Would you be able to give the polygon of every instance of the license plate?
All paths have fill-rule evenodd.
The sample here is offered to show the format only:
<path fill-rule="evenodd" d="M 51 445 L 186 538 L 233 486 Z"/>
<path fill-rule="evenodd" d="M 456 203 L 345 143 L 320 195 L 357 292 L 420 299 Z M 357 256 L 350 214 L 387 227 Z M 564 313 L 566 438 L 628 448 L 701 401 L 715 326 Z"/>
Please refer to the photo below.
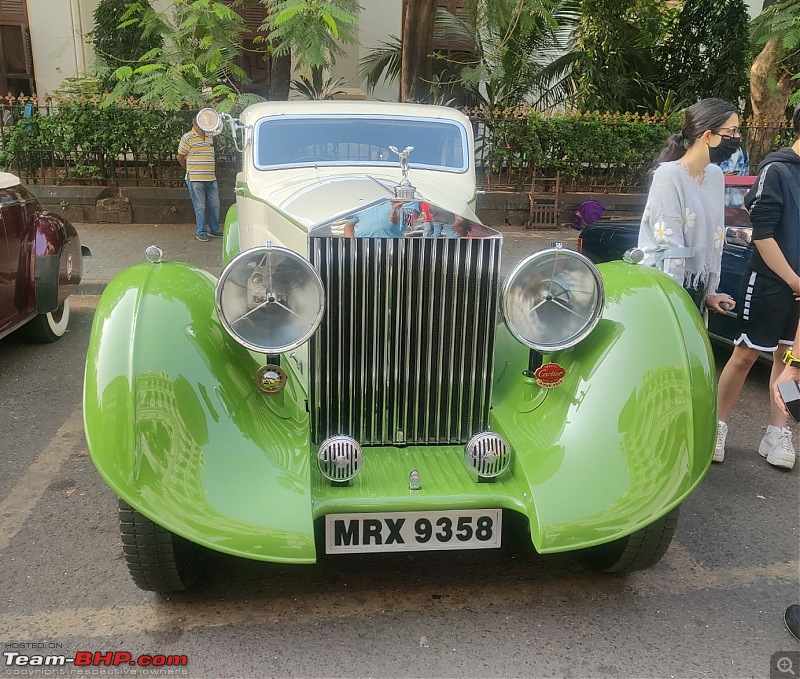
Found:
<path fill-rule="evenodd" d="M 336 514 L 326 516 L 326 552 L 330 554 L 370 552 L 444 550 L 498 548 L 501 544 L 501 531 L 502 513 L 500 509 L 484 509 L 478 510 L 426 511 L 378 513 Z"/>

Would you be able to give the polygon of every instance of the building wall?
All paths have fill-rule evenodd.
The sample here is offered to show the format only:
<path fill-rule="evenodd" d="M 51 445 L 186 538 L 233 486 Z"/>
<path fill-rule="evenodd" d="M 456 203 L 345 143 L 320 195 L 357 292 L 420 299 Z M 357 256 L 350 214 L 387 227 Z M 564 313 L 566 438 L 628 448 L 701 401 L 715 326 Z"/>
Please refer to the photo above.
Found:
<path fill-rule="evenodd" d="M 74 77 L 84 72 L 92 62 L 93 56 L 91 48 L 82 40 L 82 35 L 90 31 L 93 26 L 92 13 L 99 0 L 27 0 L 28 15 L 34 65 L 37 87 L 37 93 L 41 96 L 51 93 L 66 77 Z"/>
<path fill-rule="evenodd" d="M 380 42 L 388 42 L 390 35 L 401 36 L 402 0 L 361 0 L 362 9 L 359 19 L 359 37 L 360 45 L 347 45 L 347 56 L 337 60 L 332 72 L 337 77 L 345 77 L 353 87 L 363 87 L 357 76 L 359 59 L 363 57 L 373 48 L 378 46 Z M 397 101 L 399 92 L 399 83 L 389 84 L 381 81 L 372 93 L 367 93 L 370 99 L 390 101 Z"/>

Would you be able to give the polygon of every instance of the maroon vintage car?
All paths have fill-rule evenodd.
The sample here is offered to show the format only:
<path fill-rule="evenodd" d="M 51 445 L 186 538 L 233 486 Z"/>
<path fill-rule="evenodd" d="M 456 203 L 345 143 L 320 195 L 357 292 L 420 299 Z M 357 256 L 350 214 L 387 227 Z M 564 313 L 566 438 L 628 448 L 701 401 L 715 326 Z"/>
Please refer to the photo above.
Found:
<path fill-rule="evenodd" d="M 0 338 L 23 326 L 29 338 L 37 342 L 54 342 L 65 334 L 69 320 L 69 296 L 76 291 L 82 277 L 82 258 L 91 256 L 87 247 L 81 245 L 75 227 L 63 217 L 44 210 L 36 198 L 20 182 L 19 178 L 12 174 L 0 172 L 0 295 Z"/>

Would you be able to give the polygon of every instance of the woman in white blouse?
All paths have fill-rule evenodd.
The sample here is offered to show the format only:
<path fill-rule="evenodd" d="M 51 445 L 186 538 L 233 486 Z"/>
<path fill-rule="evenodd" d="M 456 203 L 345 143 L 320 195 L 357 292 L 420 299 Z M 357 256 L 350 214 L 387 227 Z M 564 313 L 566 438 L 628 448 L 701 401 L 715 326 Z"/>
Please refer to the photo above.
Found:
<path fill-rule="evenodd" d="M 700 308 L 703 302 L 713 311 L 721 313 L 734 308 L 735 302 L 729 295 L 717 292 L 724 241 L 724 174 L 716 164 L 727 159 L 740 147 L 739 119 L 734 105 L 721 99 L 711 98 L 702 100 L 687 108 L 682 131 L 670 137 L 659 155 L 639 232 L 639 248 L 646 252 L 643 264 L 660 267 L 684 287 Z M 686 256 L 686 247 L 694 251 L 693 256 Z"/>

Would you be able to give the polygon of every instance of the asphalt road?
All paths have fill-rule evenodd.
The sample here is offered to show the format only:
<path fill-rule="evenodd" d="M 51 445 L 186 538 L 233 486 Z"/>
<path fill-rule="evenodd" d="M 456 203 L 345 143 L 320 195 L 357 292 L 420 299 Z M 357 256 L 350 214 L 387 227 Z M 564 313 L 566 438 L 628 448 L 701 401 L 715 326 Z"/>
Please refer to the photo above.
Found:
<path fill-rule="evenodd" d="M 138 590 L 128 576 L 120 551 L 114 497 L 94 470 L 82 436 L 81 392 L 85 353 L 96 297 L 75 297 L 70 332 L 56 345 L 31 345 L 15 334 L 0 341 L 0 648 L 3 653 L 73 655 L 80 651 L 126 651 L 133 654 L 187 655 L 187 667 L 173 668 L 171 676 L 214 677 L 318 676 L 425 677 L 769 677 L 772 654 L 793 659 L 793 672 L 800 671 L 800 648 L 782 625 L 783 608 L 799 599 L 798 468 L 788 474 L 769 467 L 755 452 L 766 418 L 767 368 L 756 366 L 730 427 L 727 461 L 713 467 L 697 492 L 684 503 L 676 539 L 658 567 L 626 578 L 590 573 L 574 555 L 537 556 L 524 540 L 507 539 L 504 548 L 490 551 L 328 557 L 314 566 L 286 566 L 215 557 L 202 587 L 190 594 L 164 597 Z M 0 676 L 31 676 L 32 667 L 7 667 L 1 655 Z M 117 675 L 146 676 L 141 667 L 117 667 Z"/>

